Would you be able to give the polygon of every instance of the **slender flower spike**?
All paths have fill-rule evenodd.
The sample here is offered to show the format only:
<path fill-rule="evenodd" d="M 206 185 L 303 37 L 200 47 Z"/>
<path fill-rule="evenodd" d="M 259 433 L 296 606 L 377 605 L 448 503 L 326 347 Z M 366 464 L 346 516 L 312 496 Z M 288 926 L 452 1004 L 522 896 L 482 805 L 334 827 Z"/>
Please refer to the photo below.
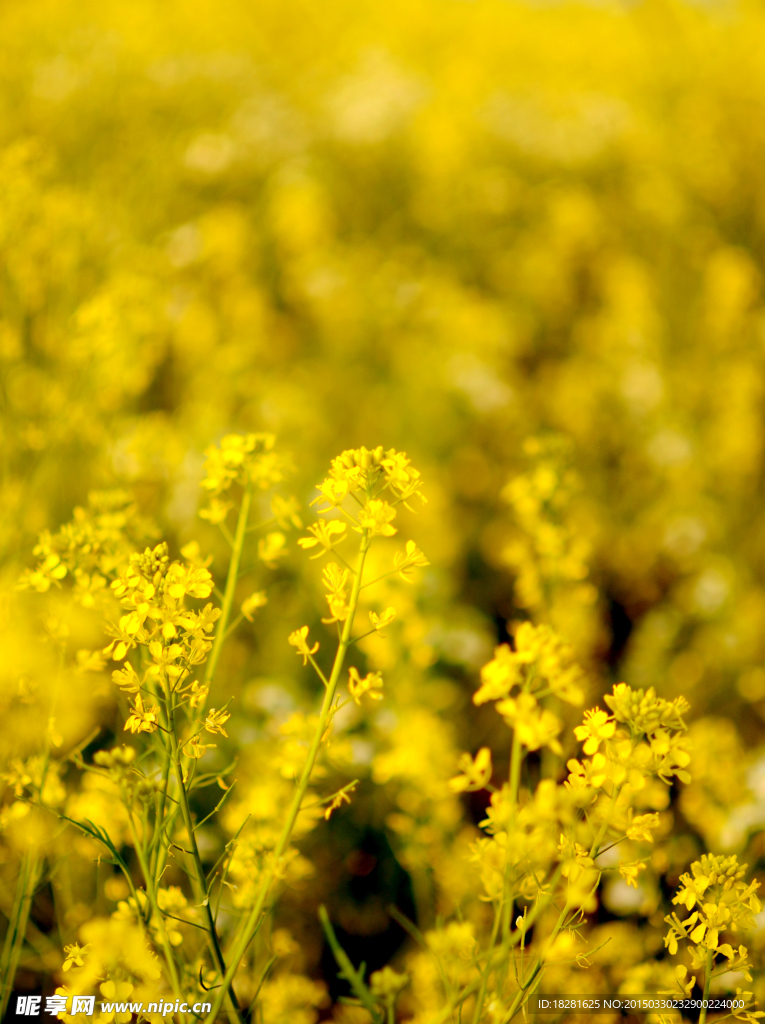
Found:
<path fill-rule="evenodd" d="M 303 664 L 306 665 L 309 657 L 316 653 L 319 649 L 319 644 L 317 641 L 312 648 L 308 647 L 307 639 L 309 627 L 306 625 L 290 634 L 288 638 L 288 643 L 297 648 L 296 654 L 303 656 Z"/>

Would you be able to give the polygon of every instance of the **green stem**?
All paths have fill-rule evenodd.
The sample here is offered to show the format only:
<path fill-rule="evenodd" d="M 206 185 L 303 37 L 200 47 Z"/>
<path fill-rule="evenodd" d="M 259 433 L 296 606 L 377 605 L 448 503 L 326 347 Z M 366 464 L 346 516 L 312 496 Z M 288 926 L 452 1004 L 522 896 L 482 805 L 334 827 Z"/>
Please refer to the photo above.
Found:
<path fill-rule="evenodd" d="M 614 786 L 612 792 L 609 804 L 601 826 L 589 852 L 589 857 L 594 860 L 599 854 L 600 847 L 610 823 L 611 816 L 614 808 L 622 789 L 623 784 L 618 787 Z"/>
<path fill-rule="evenodd" d="M 158 796 L 153 833 L 149 853 L 149 864 L 155 887 L 159 884 L 162 870 L 164 866 L 161 855 L 163 847 L 162 843 L 170 774 L 171 754 L 164 732 L 160 731 L 158 734 L 164 759 L 162 786 Z M 165 726 L 169 725 L 166 706 L 165 708 Z M 160 698 L 164 696 L 161 691 L 154 695 Z M 161 698 L 159 706 L 163 706 L 164 702 Z"/>
<path fill-rule="evenodd" d="M 554 888 L 560 878 L 562 871 L 560 863 L 546 886 L 548 890 L 543 899 L 539 899 L 526 918 L 524 934 L 518 931 L 507 941 L 499 945 L 493 953 L 489 953 L 488 962 L 490 967 L 501 966 L 506 959 L 507 953 L 515 947 L 528 930 L 533 926 L 540 915 L 552 901 Z M 445 1024 L 456 1008 L 475 992 L 479 991 L 481 984 L 481 976 L 467 985 L 459 996 L 450 1000 L 430 1024 Z"/>
<path fill-rule="evenodd" d="M 356 970 L 347 954 L 338 941 L 325 908 L 322 904 L 319 908 L 319 915 L 321 923 L 334 957 L 338 965 L 341 969 L 342 975 L 349 983 L 355 995 L 370 1014 L 375 1024 L 382 1024 L 382 1018 L 377 1006 L 360 972 Z M 388 1024 L 391 1024 L 393 1003 L 389 1001 Z"/>
<path fill-rule="evenodd" d="M 491 954 L 495 946 L 499 930 L 499 926 L 501 918 L 500 908 L 497 908 L 495 913 L 492 931 L 489 945 L 486 965 L 482 973 L 481 986 L 479 992 L 473 1017 L 473 1024 L 478 1024 L 483 1010 L 483 1005 L 492 962 Z"/>
<path fill-rule="evenodd" d="M 32 901 L 39 877 L 40 859 L 36 853 L 27 850 L 22 859 L 18 883 L 0 962 L 0 1019 L 4 1019 L 8 1000 L 11 993 L 26 933 Z"/>
<path fill-rule="evenodd" d="M 705 976 L 703 998 L 698 1024 L 705 1024 L 707 1016 L 707 1006 L 712 975 L 712 970 L 714 955 L 714 950 L 709 949 L 707 953 L 705 965 Z"/>
<path fill-rule="evenodd" d="M 221 975 L 226 975 L 226 966 L 220 945 L 210 902 L 205 873 L 198 846 L 184 779 L 181 755 L 174 727 L 170 733 L 173 761 L 178 787 L 178 793 L 180 806 L 194 867 L 194 872 L 191 879 L 197 903 L 202 909 L 206 919 L 206 927 L 211 953 Z M 228 1008 L 230 1016 L 244 1024 L 233 989 L 233 984 L 229 983 L 226 990 L 229 1003 Z"/>
<path fill-rule="evenodd" d="M 123 802 L 128 809 L 127 814 L 130 831 L 136 853 L 144 878 L 147 897 L 153 913 L 157 919 L 160 935 L 160 939 L 168 969 L 174 995 L 178 999 L 182 998 L 181 990 L 175 961 L 165 926 L 163 916 L 158 905 L 156 890 L 143 847 L 138 838 L 132 812 L 128 807 L 128 801 L 126 795 Z M 183 1016 L 179 1014 L 180 1019 L 184 1020 Z"/>
<path fill-rule="evenodd" d="M 513 809 L 513 821 L 518 802 L 520 783 L 520 775 L 523 752 L 523 748 L 516 729 L 514 731 L 511 751 L 509 780 L 511 801 Z M 510 932 L 514 903 L 513 893 L 509 891 L 510 858 L 512 851 L 509 835 L 506 850 L 503 892 L 502 931 L 503 940 L 506 940 Z"/>
<path fill-rule="evenodd" d="M 271 865 L 264 874 L 254 905 L 235 938 L 227 956 L 229 966 L 223 979 L 223 983 L 214 1000 L 212 1009 L 206 1020 L 206 1024 L 214 1024 L 223 999 L 223 993 L 229 986 L 252 938 L 259 927 L 264 906 L 274 880 L 279 863 L 286 850 L 307 789 L 323 736 L 330 718 L 335 695 L 348 646 L 359 597 L 364 565 L 370 544 L 369 532 L 365 529 L 362 533 L 358 565 L 349 601 L 349 612 L 344 624 L 325 694 L 317 726 L 303 770 L 278 841 L 272 855 Z"/>
<path fill-rule="evenodd" d="M 527 980 L 523 982 L 507 1014 L 503 1019 L 503 1024 L 511 1020 L 530 993 L 531 988 L 544 966 L 542 953 L 540 954 Z M 563 926 L 569 910 L 569 905 L 567 901 L 559 915 L 555 926 L 547 941 L 552 944 Z"/>
<path fill-rule="evenodd" d="M 209 686 L 213 681 L 223 643 L 226 637 L 228 623 L 230 616 L 239 574 L 239 569 L 246 532 L 250 509 L 252 493 L 252 488 L 250 482 L 245 487 L 240 508 L 236 531 L 233 541 L 231 556 L 220 616 L 212 649 L 208 660 L 204 678 L 205 684 Z"/>

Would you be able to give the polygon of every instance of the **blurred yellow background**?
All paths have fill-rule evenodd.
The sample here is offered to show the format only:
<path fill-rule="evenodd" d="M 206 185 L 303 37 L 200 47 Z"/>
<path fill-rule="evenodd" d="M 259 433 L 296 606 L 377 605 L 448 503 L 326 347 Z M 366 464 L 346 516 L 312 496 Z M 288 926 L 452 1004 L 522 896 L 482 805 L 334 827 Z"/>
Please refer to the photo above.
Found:
<path fill-rule="evenodd" d="M 3 567 L 2 746 L 9 759 L 33 754 L 43 728 L 22 687 L 51 688 L 61 634 L 77 648 L 99 647 L 99 625 L 52 589 L 46 605 L 13 589 L 41 530 L 56 530 L 92 490 L 126 487 L 176 550 L 195 536 L 223 572 L 226 554 L 214 531 L 196 518 L 204 449 L 229 431 L 272 431 L 295 462 L 289 489 L 304 503 L 338 451 L 361 445 L 403 448 L 424 474 L 429 503 L 408 528 L 432 563 L 419 590 L 407 592 L 412 614 L 389 652 L 369 656 L 390 674 L 394 705 L 412 737 L 445 732 L 422 757 L 441 779 L 454 772 L 453 752 L 487 743 L 506 754 L 510 740 L 469 703 L 478 668 L 521 618 L 550 621 L 571 641 L 589 674 L 588 707 L 616 680 L 689 699 L 697 757 L 667 864 L 683 869 L 702 842 L 717 850 L 743 850 L 765 823 L 763 724 L 765 720 L 765 310 L 762 287 L 765 252 L 765 10 L 755 2 L 521 3 L 510 0 L 338 0 L 19 2 L 7 0 L 0 10 L 0 537 Z M 270 602 L 254 630 L 232 642 L 219 685 L 234 702 L 233 746 L 248 749 L 262 708 L 287 693 L 311 693 L 284 638 L 317 604 L 313 566 L 294 550 L 268 580 Z M 114 719 L 111 686 L 71 675 L 55 716 L 66 747 Z M 64 916 L 72 935 L 105 894 L 88 889 L 83 869 L 72 870 Z M 6 814 L 6 904 L 14 879 L 14 822 Z M 458 828 L 452 807 L 423 846 Z"/>

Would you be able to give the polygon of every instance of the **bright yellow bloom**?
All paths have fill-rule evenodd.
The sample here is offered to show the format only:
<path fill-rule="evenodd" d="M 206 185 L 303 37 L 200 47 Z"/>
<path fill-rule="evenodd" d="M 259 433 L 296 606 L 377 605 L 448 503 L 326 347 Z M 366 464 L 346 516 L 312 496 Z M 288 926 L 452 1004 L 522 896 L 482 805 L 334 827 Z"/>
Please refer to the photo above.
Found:
<path fill-rule="evenodd" d="M 217 497 L 211 497 L 207 507 L 199 511 L 200 518 L 205 519 L 213 525 L 218 525 L 224 522 L 233 506 L 233 502 L 224 501 Z"/>
<path fill-rule="evenodd" d="M 391 623 L 396 617 L 396 610 L 392 607 L 388 607 L 384 612 L 379 615 L 374 612 L 370 611 L 369 615 L 373 628 L 377 631 L 379 631 Z"/>
<path fill-rule="evenodd" d="M 204 722 L 204 727 L 206 731 L 212 734 L 219 733 L 225 736 L 228 735 L 223 727 L 230 717 L 230 713 L 224 709 L 218 710 L 211 708 L 208 712 Z"/>
<path fill-rule="evenodd" d="M 280 558 L 285 557 L 288 553 L 286 546 L 286 539 L 283 533 L 277 531 L 269 533 L 265 538 L 259 538 L 257 552 L 258 558 L 266 564 L 270 568 L 274 567 Z"/>
<path fill-rule="evenodd" d="M 520 670 L 517 657 L 508 644 L 503 644 L 494 649 L 495 658 L 481 669 L 481 686 L 473 696 L 473 701 L 477 706 L 491 700 L 499 700 L 508 696 L 513 688 L 520 680 Z"/>
<path fill-rule="evenodd" d="M 529 693 L 520 693 L 516 699 L 508 698 L 497 704 L 497 710 L 503 717 L 509 726 L 516 731 L 519 739 L 528 750 L 536 750 L 546 745 L 557 754 L 562 754 L 561 745 L 556 738 L 562 729 L 562 722 L 548 709 L 539 707 L 535 698 Z"/>
<path fill-rule="evenodd" d="M 394 556 L 394 568 L 401 578 L 407 582 L 411 582 L 412 574 L 412 569 L 419 567 L 426 567 L 431 564 L 413 540 L 407 541 L 403 552 L 397 552 Z"/>
<path fill-rule="evenodd" d="M 241 613 L 250 622 L 254 621 L 254 614 L 259 608 L 263 607 L 269 602 L 265 591 L 257 591 L 250 595 L 241 605 Z"/>
<path fill-rule="evenodd" d="M 299 629 L 291 633 L 288 638 L 288 643 L 297 648 L 297 654 L 303 656 L 303 664 L 306 665 L 308 658 L 317 652 L 319 648 L 319 644 L 317 641 L 312 648 L 308 648 L 307 638 L 309 630 L 309 626 L 304 626 Z"/>
<path fill-rule="evenodd" d="M 392 536 L 398 531 L 390 524 L 396 515 L 396 509 L 384 500 L 370 500 L 360 511 L 358 515 L 359 526 L 369 531 L 370 536 Z"/>
<path fill-rule="evenodd" d="M 145 709 L 140 693 L 136 693 L 133 702 L 130 714 L 125 724 L 124 729 L 136 733 L 145 732 L 149 733 L 154 732 L 158 728 L 159 716 L 159 706 L 153 706 Z"/>
<path fill-rule="evenodd" d="M 630 840 L 653 842 L 653 836 L 652 831 L 659 827 L 659 816 L 656 812 L 632 817 L 627 828 L 627 836 Z"/>
<path fill-rule="evenodd" d="M 360 706 L 362 697 L 366 694 L 373 700 L 381 700 L 384 694 L 375 692 L 377 689 L 381 689 L 383 685 L 382 674 L 379 672 L 370 672 L 362 679 L 355 667 L 350 667 L 348 686 L 349 692 L 355 703 Z"/>
<path fill-rule="evenodd" d="M 326 565 L 322 574 L 323 582 L 327 589 L 326 597 L 330 612 L 330 617 L 322 620 L 326 624 L 343 621 L 347 618 L 349 612 L 347 587 L 349 575 L 349 569 L 341 570 L 336 563 L 332 562 Z"/>
<path fill-rule="evenodd" d="M 628 885 L 638 889 L 638 876 L 645 870 L 646 866 L 645 862 L 637 861 L 632 863 L 620 862 L 619 866 L 619 870 L 622 877 Z"/>
<path fill-rule="evenodd" d="M 73 966 L 77 967 L 81 967 L 86 963 L 84 959 L 90 949 L 89 945 L 81 946 L 75 942 L 64 947 L 65 959 L 61 969 L 68 972 Z"/>
<path fill-rule="evenodd" d="M 616 722 L 604 711 L 597 708 L 584 712 L 584 723 L 574 729 L 575 736 L 580 742 L 584 741 L 583 749 L 585 754 L 592 755 L 597 751 L 602 741 L 612 738 L 616 729 Z"/>
<path fill-rule="evenodd" d="M 297 543 L 304 549 L 309 549 L 318 545 L 320 549 L 316 554 L 309 556 L 313 559 L 318 558 L 327 552 L 344 537 L 347 531 L 347 523 L 337 520 L 327 521 L 322 520 L 307 528 L 311 536 L 299 538 Z"/>
<path fill-rule="evenodd" d="M 482 747 L 473 759 L 469 754 L 463 754 L 458 761 L 458 768 L 462 774 L 449 780 L 449 787 L 454 793 L 475 791 L 485 788 L 491 778 L 493 769 L 490 748 Z"/>

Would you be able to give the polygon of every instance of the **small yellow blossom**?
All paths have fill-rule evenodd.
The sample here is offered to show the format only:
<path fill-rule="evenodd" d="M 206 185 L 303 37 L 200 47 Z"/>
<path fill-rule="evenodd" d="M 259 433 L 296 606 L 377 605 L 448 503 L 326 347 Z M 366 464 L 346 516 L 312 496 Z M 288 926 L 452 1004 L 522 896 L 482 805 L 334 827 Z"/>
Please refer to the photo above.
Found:
<path fill-rule="evenodd" d="M 384 694 L 375 692 L 375 691 L 382 688 L 383 684 L 382 676 L 381 672 L 370 672 L 362 679 L 355 667 L 349 667 L 349 680 L 348 684 L 349 692 L 355 703 L 360 706 L 361 702 L 361 697 L 367 693 L 372 700 L 381 700 Z"/>
<path fill-rule="evenodd" d="M 585 754 L 590 755 L 595 754 L 603 740 L 612 738 L 616 729 L 616 722 L 604 711 L 597 708 L 584 712 L 584 723 L 574 729 L 575 736 L 580 742 L 584 741 L 583 749 Z"/>
<path fill-rule="evenodd" d="M 347 533 L 347 523 L 337 520 L 321 521 L 308 527 L 309 536 L 299 538 L 297 542 L 304 550 L 319 546 L 319 551 L 309 557 L 313 559 L 318 558 L 333 548 Z"/>
<path fill-rule="evenodd" d="M 116 982 L 108 979 L 99 986 L 101 993 L 106 1001 L 111 1003 L 118 1002 L 126 1002 L 134 991 L 134 985 L 125 981 Z M 101 1011 L 99 1021 L 105 1024 L 113 1020 L 115 1024 L 125 1024 L 132 1020 L 132 1012 L 125 1010 L 112 1010 L 107 1012 Z"/>
<path fill-rule="evenodd" d="M 241 614 L 250 622 L 254 621 L 254 614 L 259 608 L 263 607 L 269 602 L 265 591 L 261 590 L 253 593 L 241 604 Z"/>
<path fill-rule="evenodd" d="M 140 693 L 136 693 L 134 699 L 130 714 L 125 724 L 124 728 L 134 733 L 145 732 L 150 733 L 156 731 L 158 727 L 159 717 L 159 706 L 153 706 L 145 709 Z"/>
<path fill-rule="evenodd" d="M 300 504 L 294 496 L 286 499 L 275 493 L 271 499 L 271 510 L 274 518 L 282 529 L 286 529 L 291 526 L 300 529 L 302 526 L 302 522 L 299 514 Z"/>
<path fill-rule="evenodd" d="M 183 752 L 185 756 L 194 759 L 199 759 L 205 754 L 208 749 L 213 749 L 214 744 L 202 744 L 200 736 L 193 736 L 183 746 Z"/>
<path fill-rule="evenodd" d="M 369 616 L 373 627 L 376 631 L 380 631 L 392 622 L 396 617 L 396 609 L 392 607 L 388 607 L 385 611 L 380 614 L 370 611 Z"/>
<path fill-rule="evenodd" d="M 373 994 L 379 998 L 384 999 L 394 996 L 409 984 L 409 979 L 408 975 L 399 973 L 387 966 L 380 970 L 372 973 L 370 977 L 370 988 Z"/>
<path fill-rule="evenodd" d="M 126 662 L 121 669 L 113 671 L 112 676 L 112 681 L 122 689 L 128 692 L 137 693 L 140 689 L 141 683 L 138 675 L 130 662 Z"/>
<path fill-rule="evenodd" d="M 205 519 L 213 525 L 218 525 L 224 522 L 233 506 L 231 502 L 222 500 L 216 497 L 212 497 L 209 501 L 207 507 L 200 510 L 199 513 L 200 518 Z"/>
<path fill-rule="evenodd" d="M 485 788 L 491 778 L 493 769 L 490 748 L 482 747 L 473 759 L 469 754 L 463 754 L 460 758 L 457 766 L 462 774 L 453 778 L 449 782 L 449 787 L 454 793 L 475 791 Z"/>
<path fill-rule="evenodd" d="M 407 582 L 411 582 L 412 576 L 412 569 L 419 567 L 426 567 L 431 564 L 413 540 L 407 541 L 403 552 L 397 552 L 394 556 L 394 568 L 401 578 Z"/>
<path fill-rule="evenodd" d="M 306 665 L 308 658 L 317 652 L 319 648 L 319 644 L 317 641 L 312 648 L 308 648 L 307 638 L 309 630 L 309 626 L 304 626 L 299 629 L 291 633 L 288 638 L 288 643 L 297 648 L 297 654 L 302 656 L 304 665 Z"/>
<path fill-rule="evenodd" d="M 73 966 L 78 967 L 84 966 L 86 956 L 90 948 L 89 945 L 81 946 L 75 942 L 64 947 L 65 959 L 61 969 L 68 972 Z"/>
<path fill-rule="evenodd" d="M 392 536 L 398 531 L 390 524 L 396 515 L 396 509 L 384 500 L 372 499 L 360 511 L 358 517 L 359 526 L 369 531 L 370 536 L 378 535 L 388 537 Z"/>
<path fill-rule="evenodd" d="M 562 729 L 562 722 L 548 709 L 539 707 L 535 698 L 529 693 L 520 693 L 516 699 L 508 698 L 497 703 L 497 710 L 505 720 L 517 733 L 519 739 L 528 750 L 536 750 L 546 745 L 557 754 L 562 754 L 561 745 L 556 738 Z"/>
<path fill-rule="evenodd" d="M 520 670 L 518 660 L 508 644 L 502 644 L 495 649 L 493 660 L 481 668 L 481 686 L 473 696 L 473 701 L 477 706 L 491 700 L 499 700 L 508 696 L 514 687 L 520 680 Z"/>
<path fill-rule="evenodd" d="M 230 713 L 224 709 L 217 710 L 212 707 L 208 712 L 204 722 L 204 727 L 206 731 L 212 734 L 219 733 L 225 736 L 228 735 L 223 727 L 230 717 Z"/>
<path fill-rule="evenodd" d="M 322 574 L 323 583 L 327 589 L 326 597 L 331 616 L 321 621 L 327 624 L 345 621 L 349 612 L 347 587 L 348 583 L 349 573 L 347 569 L 341 570 L 336 563 L 330 562 L 325 567 Z"/>
<path fill-rule="evenodd" d="M 280 558 L 285 557 L 288 553 L 286 546 L 286 537 L 280 532 L 276 531 L 268 534 L 258 541 L 257 554 L 259 559 L 265 563 L 269 568 L 274 568 Z"/>
<path fill-rule="evenodd" d="M 652 830 L 658 829 L 659 823 L 659 816 L 656 812 L 632 817 L 628 825 L 626 836 L 631 840 L 653 842 L 653 837 Z"/>
<path fill-rule="evenodd" d="M 638 876 L 645 870 L 646 864 L 642 861 L 631 862 L 633 863 L 620 862 L 619 866 L 619 870 L 622 877 L 628 885 L 638 889 Z"/>

